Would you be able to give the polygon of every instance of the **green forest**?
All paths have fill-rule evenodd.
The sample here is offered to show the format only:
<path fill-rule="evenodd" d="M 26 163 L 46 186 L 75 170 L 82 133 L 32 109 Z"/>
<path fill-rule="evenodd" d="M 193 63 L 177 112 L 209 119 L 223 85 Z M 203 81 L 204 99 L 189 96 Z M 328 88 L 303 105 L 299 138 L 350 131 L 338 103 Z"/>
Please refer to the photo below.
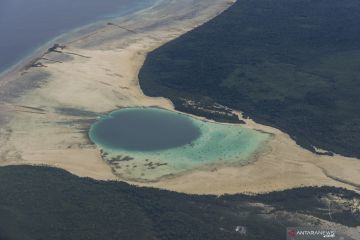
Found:
<path fill-rule="evenodd" d="M 314 188 L 302 188 L 267 194 L 251 196 L 239 194 L 219 197 L 190 195 L 148 188 L 138 188 L 122 182 L 108 182 L 96 181 L 89 178 L 79 178 L 63 170 L 45 167 L 18 166 L 0 167 L 0 240 L 55 240 L 59 239 L 74 240 L 96 240 L 100 239 L 143 240 L 224 240 L 240 239 L 255 240 L 285 240 L 286 226 L 323 226 L 322 220 L 335 222 L 348 227 L 360 226 L 360 217 L 359 212 L 352 212 L 354 200 L 360 198 L 358 194 L 347 190 L 328 187 Z M 327 211 L 331 201 L 332 215 Z"/>
<path fill-rule="evenodd" d="M 314 152 L 313 146 L 347 156 L 360 157 L 360 27 L 360 0 L 242 0 L 237 2 L 222 14 L 205 24 L 150 53 L 139 75 L 141 86 L 145 94 L 152 96 L 163 96 L 171 99 L 179 110 L 194 113 L 219 120 L 203 110 L 186 104 L 190 100 L 205 108 L 218 103 L 236 110 L 240 110 L 258 122 L 278 128 L 288 133 L 297 143 Z"/>

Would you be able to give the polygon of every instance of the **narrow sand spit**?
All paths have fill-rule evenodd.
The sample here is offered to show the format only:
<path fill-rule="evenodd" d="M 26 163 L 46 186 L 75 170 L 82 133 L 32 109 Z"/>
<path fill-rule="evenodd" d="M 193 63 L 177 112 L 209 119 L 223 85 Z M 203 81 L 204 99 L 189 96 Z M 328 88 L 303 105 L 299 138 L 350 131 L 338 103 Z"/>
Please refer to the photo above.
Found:
<path fill-rule="evenodd" d="M 87 138 L 87 129 L 100 115 L 121 107 L 148 106 L 157 106 L 173 110 L 173 104 L 165 98 L 153 98 L 145 96 L 139 87 L 137 75 L 148 52 L 175 38 L 212 18 L 227 8 L 231 3 L 226 0 L 183 0 L 179 1 L 163 0 L 153 7 L 120 19 L 113 20 L 81 36 L 62 43 L 67 47 L 60 52 L 53 52 L 46 55 L 46 59 L 39 60 L 45 67 L 30 68 L 15 72 L 0 81 L 0 159 L 1 165 L 25 164 L 48 165 L 65 169 L 77 175 L 103 180 L 111 180 L 118 179 L 101 158 L 100 152 Z M 257 193 L 302 186 L 326 185 L 343 187 L 360 191 L 360 160 L 338 156 L 319 156 L 301 148 L 285 134 L 276 129 L 257 124 L 250 120 L 246 120 L 246 127 L 272 133 L 273 137 L 263 152 L 259 153 L 251 164 L 241 167 L 227 167 L 198 170 L 156 182 L 136 184 L 198 194 L 208 193 L 217 194 L 246 192 Z"/>

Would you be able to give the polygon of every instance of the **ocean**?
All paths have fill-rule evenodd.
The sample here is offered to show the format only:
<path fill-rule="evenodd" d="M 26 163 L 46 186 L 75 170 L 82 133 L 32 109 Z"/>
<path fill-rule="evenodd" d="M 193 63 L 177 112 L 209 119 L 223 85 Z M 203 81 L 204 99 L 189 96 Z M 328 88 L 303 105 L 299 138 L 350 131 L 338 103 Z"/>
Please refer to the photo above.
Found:
<path fill-rule="evenodd" d="M 60 0 L 0 0 L 0 74 L 18 63 L 22 58 L 27 57 L 35 52 L 38 48 L 59 36 L 77 28 L 102 20 L 109 18 L 119 17 L 150 6 L 158 0 Z"/>

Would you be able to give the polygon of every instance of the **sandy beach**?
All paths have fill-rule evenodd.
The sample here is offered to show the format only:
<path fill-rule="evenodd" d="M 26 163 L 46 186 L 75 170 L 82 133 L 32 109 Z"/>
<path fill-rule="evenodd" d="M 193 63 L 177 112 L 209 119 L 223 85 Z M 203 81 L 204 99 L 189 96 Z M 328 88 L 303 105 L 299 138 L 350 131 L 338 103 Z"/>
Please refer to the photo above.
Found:
<path fill-rule="evenodd" d="M 211 19 L 229 7 L 232 1 L 224 0 L 185 0 L 179 1 L 163 0 L 153 7 L 122 18 L 111 20 L 110 24 L 106 23 L 87 33 L 65 42 L 59 42 L 66 47 L 47 54 L 37 62 L 37 67 L 18 69 L 0 80 L 0 164 L 4 166 L 25 164 L 38 165 L 47 165 L 62 168 L 76 175 L 101 180 L 121 180 L 113 174 L 111 168 L 102 159 L 99 149 L 89 141 L 87 132 L 89 127 L 99 116 L 122 107 L 155 106 L 173 110 L 173 104 L 168 99 L 147 97 L 142 92 L 138 83 L 138 73 L 146 57 L 147 53 Z M 251 164 L 240 167 L 227 167 L 197 170 L 151 183 L 132 183 L 138 185 L 154 187 L 195 194 L 217 194 L 246 192 L 251 193 L 267 192 L 302 186 L 319 186 L 323 185 L 334 186 L 360 191 L 360 160 L 338 156 L 320 156 L 301 148 L 286 134 L 276 129 L 258 124 L 249 119 L 245 119 L 245 127 L 271 133 L 274 137 L 254 159 Z"/>

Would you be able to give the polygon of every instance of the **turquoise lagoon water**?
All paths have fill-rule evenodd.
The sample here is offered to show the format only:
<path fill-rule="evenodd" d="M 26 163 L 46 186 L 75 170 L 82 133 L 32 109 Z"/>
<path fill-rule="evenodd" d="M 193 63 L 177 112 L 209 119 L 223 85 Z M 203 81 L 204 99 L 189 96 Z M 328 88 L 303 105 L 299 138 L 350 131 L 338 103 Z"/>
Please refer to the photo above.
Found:
<path fill-rule="evenodd" d="M 97 144 L 101 150 L 103 159 L 109 163 L 115 173 L 124 179 L 143 181 L 152 181 L 164 177 L 200 168 L 212 168 L 223 165 L 229 165 L 244 164 L 250 161 L 255 153 L 259 151 L 269 137 L 268 134 L 245 128 L 240 125 L 232 124 L 223 124 L 200 120 L 187 115 L 157 108 L 125 108 L 114 112 L 100 119 L 91 127 L 89 135 L 93 142 Z"/>

